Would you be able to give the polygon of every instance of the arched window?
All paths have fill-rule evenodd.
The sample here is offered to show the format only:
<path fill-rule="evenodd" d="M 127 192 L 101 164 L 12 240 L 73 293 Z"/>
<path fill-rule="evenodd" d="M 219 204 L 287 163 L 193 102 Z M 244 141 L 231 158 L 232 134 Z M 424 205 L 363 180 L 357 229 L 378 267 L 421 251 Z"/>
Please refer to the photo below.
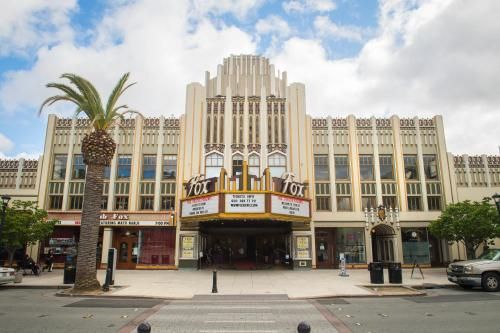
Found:
<path fill-rule="evenodd" d="M 241 155 L 237 154 L 233 156 L 232 163 L 232 173 L 233 177 L 236 176 L 241 176 L 243 172 L 243 158 Z"/>
<path fill-rule="evenodd" d="M 212 154 L 206 156 L 205 171 L 205 177 L 207 178 L 218 177 L 220 173 L 220 170 L 223 166 L 223 156 L 217 153 L 210 153 Z"/>
<path fill-rule="evenodd" d="M 286 160 L 285 156 L 279 153 L 274 153 L 268 157 L 268 164 L 270 169 L 271 177 L 281 177 L 286 171 Z"/>
<path fill-rule="evenodd" d="M 260 175 L 260 160 L 259 156 L 255 154 L 251 154 L 250 156 L 249 154 L 248 163 L 249 166 L 248 171 L 249 175 L 253 175 L 259 177 Z"/>

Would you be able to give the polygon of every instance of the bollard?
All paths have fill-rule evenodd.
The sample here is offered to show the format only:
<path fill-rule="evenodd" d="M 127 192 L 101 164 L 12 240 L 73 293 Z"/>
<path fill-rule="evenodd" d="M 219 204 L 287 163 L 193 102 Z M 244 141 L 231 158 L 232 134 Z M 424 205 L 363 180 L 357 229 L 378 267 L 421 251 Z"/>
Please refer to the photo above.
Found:
<path fill-rule="evenodd" d="M 215 269 L 213 272 L 213 282 L 212 293 L 218 293 L 217 284 L 217 272 Z"/>
<path fill-rule="evenodd" d="M 151 325 L 147 322 L 142 322 L 137 328 L 137 333 L 150 333 L 151 331 Z"/>
<path fill-rule="evenodd" d="M 102 290 L 106 292 L 110 290 L 109 286 L 110 284 L 112 271 L 111 268 L 107 268 L 106 273 L 105 282 L 103 286 L 102 285 Z"/>
<path fill-rule="evenodd" d="M 311 328 L 309 324 L 307 322 L 303 321 L 304 322 L 300 322 L 297 328 L 297 332 L 300 333 L 309 333 L 311 332 Z"/>

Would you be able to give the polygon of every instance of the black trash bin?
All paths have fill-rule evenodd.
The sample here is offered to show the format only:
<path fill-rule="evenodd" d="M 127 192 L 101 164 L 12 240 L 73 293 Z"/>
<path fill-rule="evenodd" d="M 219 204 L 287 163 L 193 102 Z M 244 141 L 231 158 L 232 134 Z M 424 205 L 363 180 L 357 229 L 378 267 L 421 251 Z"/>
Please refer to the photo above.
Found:
<path fill-rule="evenodd" d="M 402 282 L 402 272 L 401 263 L 399 262 L 392 262 L 388 264 L 389 283 L 396 283 L 401 284 Z"/>
<path fill-rule="evenodd" d="M 76 273 L 76 258 L 73 256 L 67 256 L 66 259 L 64 266 L 64 270 L 63 281 L 64 284 L 73 284 L 75 283 Z"/>
<path fill-rule="evenodd" d="M 383 284 L 384 282 L 383 269 L 383 263 L 381 262 L 372 262 L 374 263 L 369 263 L 368 268 L 370 272 L 370 283 L 375 284 Z"/>

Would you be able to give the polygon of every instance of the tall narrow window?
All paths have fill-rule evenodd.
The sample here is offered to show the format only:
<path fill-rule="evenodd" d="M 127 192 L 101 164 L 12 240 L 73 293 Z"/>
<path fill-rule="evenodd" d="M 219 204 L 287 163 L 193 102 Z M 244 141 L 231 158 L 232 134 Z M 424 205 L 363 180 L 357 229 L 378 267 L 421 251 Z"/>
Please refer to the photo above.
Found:
<path fill-rule="evenodd" d="M 236 176 L 241 176 L 243 172 L 243 158 L 241 155 L 237 154 L 233 156 L 232 165 L 232 173 L 233 177 Z"/>
<path fill-rule="evenodd" d="M 374 180 L 373 169 L 373 156 L 369 155 L 361 155 L 359 156 L 360 166 L 360 172 L 361 180 L 364 181 Z"/>
<path fill-rule="evenodd" d="M 258 155 L 254 154 L 250 155 L 249 156 L 248 162 L 249 166 L 248 171 L 250 175 L 253 175 L 259 177 L 260 175 L 260 159 Z"/>
<path fill-rule="evenodd" d="M 278 117 L 277 114 L 274 118 L 274 131 L 275 143 L 279 143 L 279 126 Z"/>
<path fill-rule="evenodd" d="M 272 143 L 272 117 L 270 116 L 268 116 L 268 143 Z"/>
<path fill-rule="evenodd" d="M 211 142 L 211 117 L 210 114 L 207 118 L 207 129 L 206 142 L 209 143 Z"/>
<path fill-rule="evenodd" d="M 223 156 L 217 153 L 212 153 L 206 157 L 205 170 L 205 177 L 207 178 L 218 177 L 220 173 L 220 170 L 223 166 Z"/>
<path fill-rule="evenodd" d="M 239 141 L 237 142 L 242 143 L 243 143 L 243 116 L 240 115 L 239 126 Z"/>
<path fill-rule="evenodd" d="M 286 171 L 286 160 L 285 156 L 279 153 L 275 153 L 271 155 L 270 155 L 268 159 L 268 164 L 270 169 L 271 177 L 281 177 Z"/>
<path fill-rule="evenodd" d="M 392 155 L 381 155 L 379 156 L 380 168 L 380 175 L 381 179 L 389 180 L 394 178 L 393 170 Z"/>
<path fill-rule="evenodd" d="M 117 178 L 130 178 L 131 174 L 131 167 L 132 159 L 131 155 L 119 155 L 118 158 L 118 167 Z"/>
<path fill-rule="evenodd" d="M 259 143 L 260 141 L 260 128 L 259 117 L 260 116 L 256 115 L 255 120 L 256 125 L 255 128 L 256 138 L 255 143 Z"/>
<path fill-rule="evenodd" d="M 316 155 L 315 154 L 314 159 L 315 180 L 320 181 L 329 181 L 329 170 L 328 155 Z"/>
<path fill-rule="evenodd" d="M 233 143 L 236 143 L 237 141 L 237 118 L 234 114 L 232 118 L 233 124 L 232 129 L 233 139 Z"/>
<path fill-rule="evenodd" d="M 143 158 L 143 163 L 142 178 L 145 179 L 155 179 L 156 163 L 156 155 L 144 155 Z"/>
<path fill-rule="evenodd" d="M 286 131 L 285 122 L 285 116 L 283 115 L 281 115 L 281 142 L 284 143 L 286 142 L 285 129 Z"/>
<path fill-rule="evenodd" d="M 220 143 L 223 143 L 224 141 L 224 117 L 222 114 L 220 117 L 220 122 L 219 126 L 220 132 Z"/>
<path fill-rule="evenodd" d="M 177 156 L 175 155 L 164 155 L 163 158 L 163 162 L 162 179 L 175 179 L 176 177 L 177 165 Z"/>
<path fill-rule="evenodd" d="M 54 161 L 52 179 L 55 180 L 64 180 L 65 178 L 66 171 L 67 155 L 55 155 L 54 157 Z"/>
<path fill-rule="evenodd" d="M 86 167 L 83 160 L 83 155 L 77 154 L 79 155 L 74 155 L 73 162 L 72 175 L 72 179 L 85 179 L 85 175 Z"/>
<path fill-rule="evenodd" d="M 213 135 L 213 143 L 218 143 L 217 137 L 218 123 L 218 119 L 216 114 L 214 114 L 214 118 L 213 120 L 214 124 Z"/>
<path fill-rule="evenodd" d="M 336 156 L 335 157 L 335 171 L 336 179 L 339 180 L 347 180 L 350 178 L 349 173 L 349 163 L 348 156 L 346 155 L 338 155 Z"/>
<path fill-rule="evenodd" d="M 417 163 L 417 156 L 415 155 L 404 155 L 403 160 L 404 158 L 405 178 L 407 180 L 417 180 L 418 178 Z"/>
<path fill-rule="evenodd" d="M 423 158 L 424 166 L 424 170 L 426 179 L 431 180 L 436 180 L 438 179 L 438 175 L 437 164 L 436 155 L 424 155 Z"/>

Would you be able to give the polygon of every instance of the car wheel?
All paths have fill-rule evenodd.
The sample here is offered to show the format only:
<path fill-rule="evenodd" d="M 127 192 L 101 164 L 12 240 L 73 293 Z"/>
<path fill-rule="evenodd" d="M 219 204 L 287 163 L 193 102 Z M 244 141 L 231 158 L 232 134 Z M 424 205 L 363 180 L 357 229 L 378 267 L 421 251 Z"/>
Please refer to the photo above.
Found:
<path fill-rule="evenodd" d="M 460 284 L 460 288 L 461 287 L 465 289 L 471 289 L 474 287 L 472 285 L 468 285 Z"/>
<path fill-rule="evenodd" d="M 490 292 L 499 291 L 500 289 L 500 276 L 495 273 L 491 272 L 489 273 L 485 273 L 482 278 L 482 285 L 483 289 Z"/>

